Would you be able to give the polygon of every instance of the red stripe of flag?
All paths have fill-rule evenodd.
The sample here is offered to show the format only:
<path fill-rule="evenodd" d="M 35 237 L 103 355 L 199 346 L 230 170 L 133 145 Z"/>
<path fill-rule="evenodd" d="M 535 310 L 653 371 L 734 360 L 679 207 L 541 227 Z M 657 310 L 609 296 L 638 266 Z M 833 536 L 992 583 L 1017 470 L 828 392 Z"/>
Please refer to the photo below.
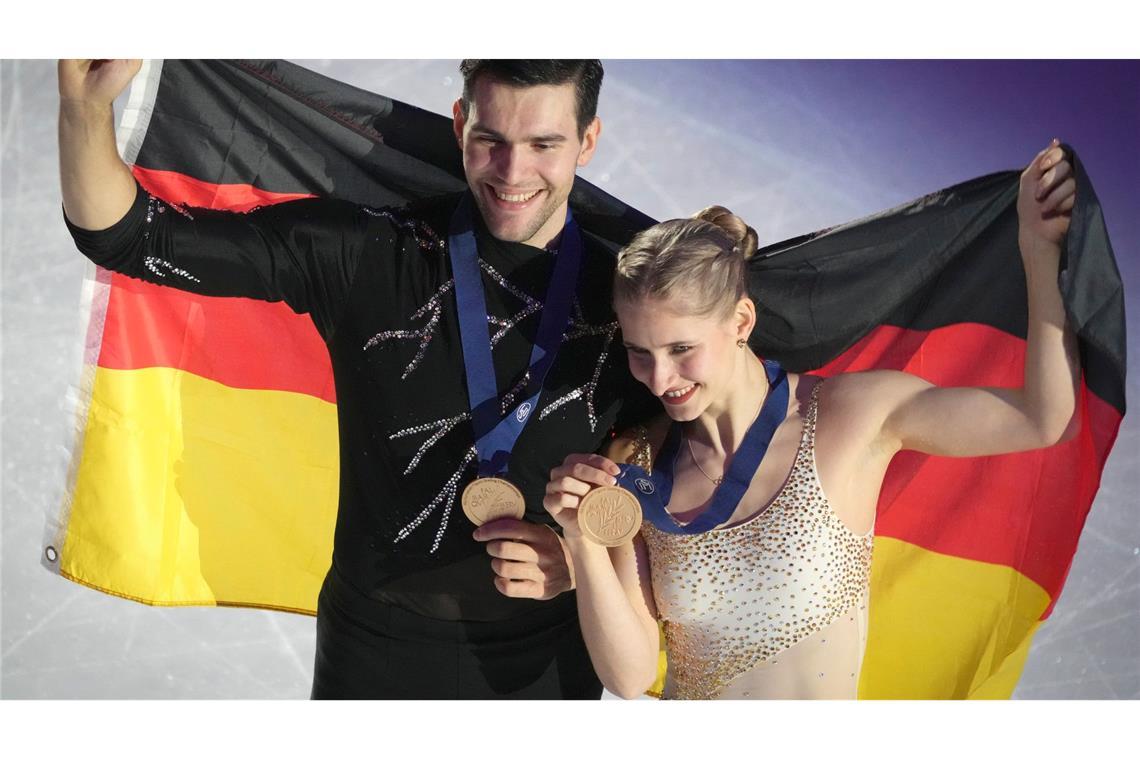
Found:
<path fill-rule="evenodd" d="M 279 390 L 303 393 L 335 403 L 335 391 L 329 358 L 322 340 L 307 316 L 297 315 L 283 303 L 270 303 L 248 299 L 201 296 L 113 274 L 98 365 L 113 369 L 156 367 L 178 368 L 234 388 Z M 204 182 L 177 172 L 134 167 L 133 173 L 145 190 L 171 203 L 196 207 L 244 212 L 253 208 L 313 196 L 309 194 L 269 192 L 246 184 L 219 184 Z"/>
<path fill-rule="evenodd" d="M 174 367 L 234 388 L 281 390 L 308 394 L 335 403 L 335 388 L 326 347 L 308 316 L 295 314 L 282 302 L 271 303 L 242 298 L 221 298 L 191 294 L 114 273 L 98 363 L 102 367 L 127 370 L 148 367 Z"/>
<path fill-rule="evenodd" d="M 263 190 L 247 184 L 218 184 L 201 181 L 177 172 L 144 168 L 136 166 L 131 169 L 141 185 L 150 193 L 172 204 L 211 209 L 244 212 L 256 207 L 315 196 L 308 193 L 280 193 Z"/>

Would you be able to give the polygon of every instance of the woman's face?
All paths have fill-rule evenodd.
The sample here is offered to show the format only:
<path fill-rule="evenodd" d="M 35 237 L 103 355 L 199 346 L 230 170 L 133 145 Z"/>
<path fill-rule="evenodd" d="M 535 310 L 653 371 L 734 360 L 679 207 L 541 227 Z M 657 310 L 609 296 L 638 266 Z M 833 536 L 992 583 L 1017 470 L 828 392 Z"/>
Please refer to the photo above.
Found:
<path fill-rule="evenodd" d="M 647 298 L 634 301 L 619 301 L 615 307 L 622 331 L 631 373 L 660 399 L 670 417 L 678 421 L 692 420 L 709 410 L 718 412 L 743 363 L 744 353 L 737 345 L 737 339 L 749 335 L 754 319 L 751 302 L 744 298 L 728 319 L 718 314 L 702 317 L 689 314 L 682 300 L 674 298 Z"/>

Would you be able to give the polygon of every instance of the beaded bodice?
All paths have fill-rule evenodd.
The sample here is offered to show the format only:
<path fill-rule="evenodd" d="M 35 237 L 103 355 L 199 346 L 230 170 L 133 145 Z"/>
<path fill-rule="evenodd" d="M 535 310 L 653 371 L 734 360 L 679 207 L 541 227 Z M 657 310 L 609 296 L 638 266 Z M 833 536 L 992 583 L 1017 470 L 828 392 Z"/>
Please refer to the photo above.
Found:
<path fill-rule="evenodd" d="M 789 478 L 766 509 L 741 524 L 693 535 L 665 533 L 646 521 L 641 531 L 648 549 L 654 597 L 666 637 L 668 668 L 665 698 L 716 698 L 735 679 L 814 635 L 826 644 L 826 630 L 842 617 L 859 627 L 852 610 L 860 606 L 864 620 L 872 550 L 872 535 L 859 536 L 846 527 L 830 507 L 817 476 L 814 453 L 814 435 L 821 381 L 813 389 L 797 453 Z M 848 646 L 847 650 L 856 654 L 856 660 L 835 665 L 845 679 L 856 679 L 862 646 Z M 815 659 L 807 667 L 817 669 Z"/>

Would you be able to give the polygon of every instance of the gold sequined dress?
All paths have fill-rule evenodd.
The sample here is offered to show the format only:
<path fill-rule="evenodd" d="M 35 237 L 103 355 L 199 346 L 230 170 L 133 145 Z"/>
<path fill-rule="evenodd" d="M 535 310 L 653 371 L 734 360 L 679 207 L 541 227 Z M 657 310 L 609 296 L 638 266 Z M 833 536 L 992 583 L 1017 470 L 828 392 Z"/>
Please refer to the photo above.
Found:
<path fill-rule="evenodd" d="M 665 533 L 646 521 L 641 530 L 648 552 L 654 597 L 665 634 L 668 665 L 663 697 L 689 699 L 774 698 L 855 698 L 867 633 L 868 599 L 873 529 L 865 535 L 854 534 L 831 509 L 815 469 L 814 438 L 820 383 L 816 383 L 804 421 L 800 444 L 789 478 L 767 508 L 743 523 L 694 535 Z"/>

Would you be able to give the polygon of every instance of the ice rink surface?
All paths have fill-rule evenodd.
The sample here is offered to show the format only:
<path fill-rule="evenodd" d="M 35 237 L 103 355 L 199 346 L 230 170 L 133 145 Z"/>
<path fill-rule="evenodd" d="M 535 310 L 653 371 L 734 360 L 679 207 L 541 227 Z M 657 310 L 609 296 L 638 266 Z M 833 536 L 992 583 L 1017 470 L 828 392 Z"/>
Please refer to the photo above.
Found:
<path fill-rule="evenodd" d="M 600 106 L 604 127 L 598 154 L 582 175 L 657 219 L 682 216 L 714 203 L 727 206 L 752 223 L 765 244 L 872 213 L 973 176 L 1024 165 L 1054 134 L 1074 143 L 1099 190 L 1130 301 L 1130 355 L 1136 357 L 1136 277 L 1140 243 L 1134 190 L 1140 185 L 1134 139 L 1140 128 L 1137 109 L 1105 113 L 1088 101 L 1070 123 L 1022 129 L 1026 99 L 995 96 L 971 109 L 952 83 L 1001 80 L 973 67 L 954 73 L 949 66 L 860 63 L 608 61 Z M 304 616 L 239 609 L 146 607 L 80 587 L 47 572 L 38 561 L 45 516 L 55 511 L 62 496 L 69 426 L 61 402 L 79 363 L 78 304 L 85 263 L 62 225 L 57 159 L 55 65 L 48 61 L 4 61 L 0 66 L 0 209 L 0 296 L 2 300 L 2 565 L 0 569 L 0 695 L 4 698 L 233 698 L 300 699 L 308 696 L 313 663 L 314 619 Z M 1053 615 L 1038 632 L 1015 698 L 1140 698 L 1140 425 L 1134 412 L 1124 420 L 1065 587 Z M 454 61 L 304 61 L 303 65 L 352 84 L 447 115 L 462 85 Z M 1133 358 L 1126 393 L 1135 402 L 1137 382 Z M 1093 127 L 1123 118 L 1119 133 Z M 1031 81 L 1034 72 L 1018 70 L 1010 81 Z M 1133 144 L 1114 143 L 1118 134 L 1133 134 Z"/>

